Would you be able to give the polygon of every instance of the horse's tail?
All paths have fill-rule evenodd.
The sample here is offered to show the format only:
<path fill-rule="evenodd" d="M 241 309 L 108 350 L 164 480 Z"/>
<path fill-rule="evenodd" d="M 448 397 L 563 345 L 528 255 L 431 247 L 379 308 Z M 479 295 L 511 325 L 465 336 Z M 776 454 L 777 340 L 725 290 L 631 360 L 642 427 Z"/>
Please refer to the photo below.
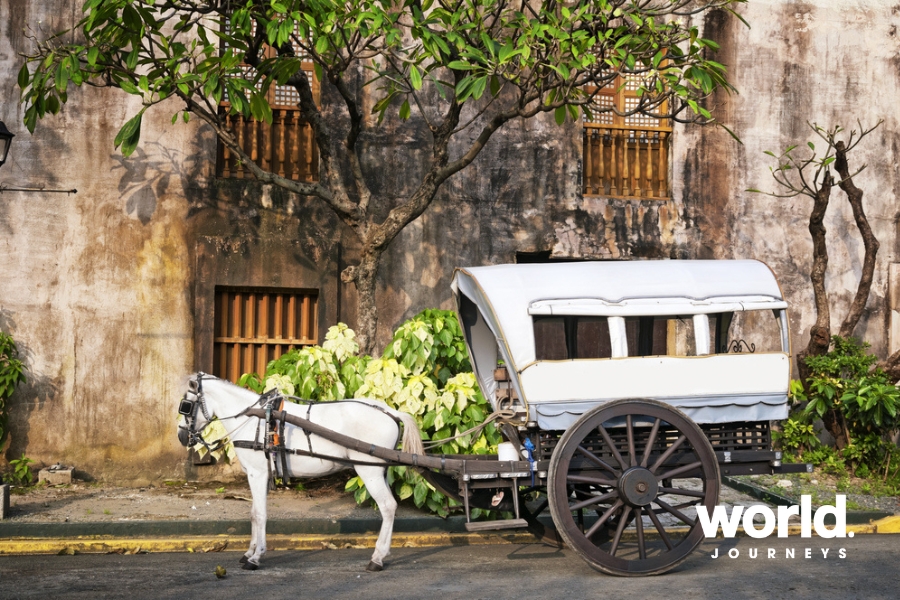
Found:
<path fill-rule="evenodd" d="M 402 442 L 401 447 L 402 451 L 409 453 L 421 455 L 425 455 L 425 450 L 418 425 L 414 417 L 408 413 L 397 410 L 396 414 L 403 424 Z"/>

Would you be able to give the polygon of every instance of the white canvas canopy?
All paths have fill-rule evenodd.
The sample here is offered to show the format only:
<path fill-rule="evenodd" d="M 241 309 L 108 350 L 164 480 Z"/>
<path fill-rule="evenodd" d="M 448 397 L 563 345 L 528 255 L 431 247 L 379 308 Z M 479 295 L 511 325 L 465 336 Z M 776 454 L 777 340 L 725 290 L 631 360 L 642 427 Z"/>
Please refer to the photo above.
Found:
<path fill-rule="evenodd" d="M 680 407 L 699 422 L 776 419 L 786 418 L 790 363 L 787 320 L 784 311 L 787 306 L 773 272 L 760 261 L 683 261 L 668 260 L 545 264 L 516 264 L 456 269 L 452 286 L 475 370 L 486 396 L 493 399 L 496 387 L 492 372 L 500 358 L 506 364 L 519 397 L 528 406 L 530 417 L 553 428 L 563 428 L 591 405 L 624 397 L 655 397 Z M 693 316 L 695 325 L 708 329 L 708 320 L 697 315 L 769 309 L 779 316 L 782 352 L 739 355 L 629 357 L 622 349 L 625 317 L 672 315 Z M 550 315 L 609 316 L 613 353 L 610 359 L 549 361 L 536 359 L 533 317 Z M 699 354 L 708 354 L 708 340 L 705 348 L 698 342 Z"/>

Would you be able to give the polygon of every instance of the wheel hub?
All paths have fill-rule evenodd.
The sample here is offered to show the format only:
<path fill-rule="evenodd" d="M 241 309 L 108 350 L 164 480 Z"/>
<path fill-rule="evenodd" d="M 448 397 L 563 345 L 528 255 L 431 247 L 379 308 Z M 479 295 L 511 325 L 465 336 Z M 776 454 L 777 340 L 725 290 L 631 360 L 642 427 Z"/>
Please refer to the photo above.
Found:
<path fill-rule="evenodd" d="M 634 507 L 641 507 L 649 505 L 658 495 L 659 485 L 656 478 L 649 469 L 642 467 L 632 467 L 624 472 L 619 479 L 619 493 L 622 500 L 628 505 Z"/>

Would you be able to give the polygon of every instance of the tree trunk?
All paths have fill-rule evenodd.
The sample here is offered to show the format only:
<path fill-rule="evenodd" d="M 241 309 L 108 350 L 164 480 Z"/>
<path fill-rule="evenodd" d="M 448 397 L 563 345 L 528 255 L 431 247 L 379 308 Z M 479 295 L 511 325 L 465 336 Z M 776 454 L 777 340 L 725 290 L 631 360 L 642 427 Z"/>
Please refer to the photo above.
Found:
<path fill-rule="evenodd" d="M 866 303 L 869 297 L 874 275 L 879 244 L 872 231 L 862 205 L 863 191 L 855 186 L 852 180 L 847 160 L 847 150 L 843 141 L 838 141 L 835 145 L 836 154 L 835 167 L 841 178 L 838 184 L 847 195 L 852 209 L 855 221 L 862 237 L 865 249 L 863 267 L 856 295 L 841 326 L 839 335 L 845 338 L 851 337 L 865 309 Z"/>
<path fill-rule="evenodd" d="M 824 218 L 829 202 L 833 181 L 830 173 L 826 172 L 821 186 L 815 195 L 813 211 L 810 216 L 809 229 L 813 243 L 813 264 L 810 275 L 813 288 L 816 313 L 816 321 L 810 332 L 810 339 L 806 349 L 798 354 L 798 372 L 805 388 L 810 372 L 805 361 L 805 357 L 821 355 L 828 351 L 831 336 L 830 309 L 825 282 L 825 275 L 828 265 L 828 258 L 826 242 L 826 229 L 824 225 Z"/>
<path fill-rule="evenodd" d="M 843 450 L 848 444 L 850 440 L 849 435 L 849 431 L 847 431 L 845 422 L 839 411 L 834 408 L 825 412 L 822 418 L 823 424 L 825 428 L 835 439 L 835 445 L 838 450 Z"/>
<path fill-rule="evenodd" d="M 377 337 L 377 320 L 378 314 L 376 300 L 377 270 L 384 251 L 377 248 L 364 248 L 362 256 L 358 265 L 347 267 L 341 274 L 342 282 L 355 284 L 357 292 L 357 303 L 356 326 L 357 341 L 360 347 L 360 353 L 374 356 L 375 344 Z"/>

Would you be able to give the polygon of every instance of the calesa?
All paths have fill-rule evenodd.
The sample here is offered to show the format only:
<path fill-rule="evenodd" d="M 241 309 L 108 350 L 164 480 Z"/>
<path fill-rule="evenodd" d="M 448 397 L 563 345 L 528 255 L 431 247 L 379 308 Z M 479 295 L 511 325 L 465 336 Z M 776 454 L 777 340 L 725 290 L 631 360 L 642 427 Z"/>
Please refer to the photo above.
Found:
<path fill-rule="evenodd" d="M 771 508 L 765 505 L 754 505 L 746 509 L 741 506 L 734 507 L 729 517 L 724 506 L 715 506 L 711 518 L 705 506 L 697 506 L 698 518 L 706 538 L 715 538 L 720 527 L 725 538 L 734 538 L 737 534 L 737 528 L 742 522 L 745 535 L 758 539 L 770 536 L 777 526 L 777 537 L 782 538 L 788 537 L 789 520 L 792 515 L 800 517 L 801 538 L 811 538 L 813 527 L 817 536 L 826 539 L 847 537 L 846 528 L 846 495 L 836 495 L 835 506 L 824 505 L 818 508 L 813 515 L 810 495 L 802 495 L 800 505 L 784 506 L 777 507 L 777 517 Z M 825 525 L 826 515 L 833 515 L 835 523 L 831 529 Z M 757 516 L 761 516 L 764 522 L 759 525 L 753 521 Z M 853 538 L 853 531 L 848 535 Z"/>

